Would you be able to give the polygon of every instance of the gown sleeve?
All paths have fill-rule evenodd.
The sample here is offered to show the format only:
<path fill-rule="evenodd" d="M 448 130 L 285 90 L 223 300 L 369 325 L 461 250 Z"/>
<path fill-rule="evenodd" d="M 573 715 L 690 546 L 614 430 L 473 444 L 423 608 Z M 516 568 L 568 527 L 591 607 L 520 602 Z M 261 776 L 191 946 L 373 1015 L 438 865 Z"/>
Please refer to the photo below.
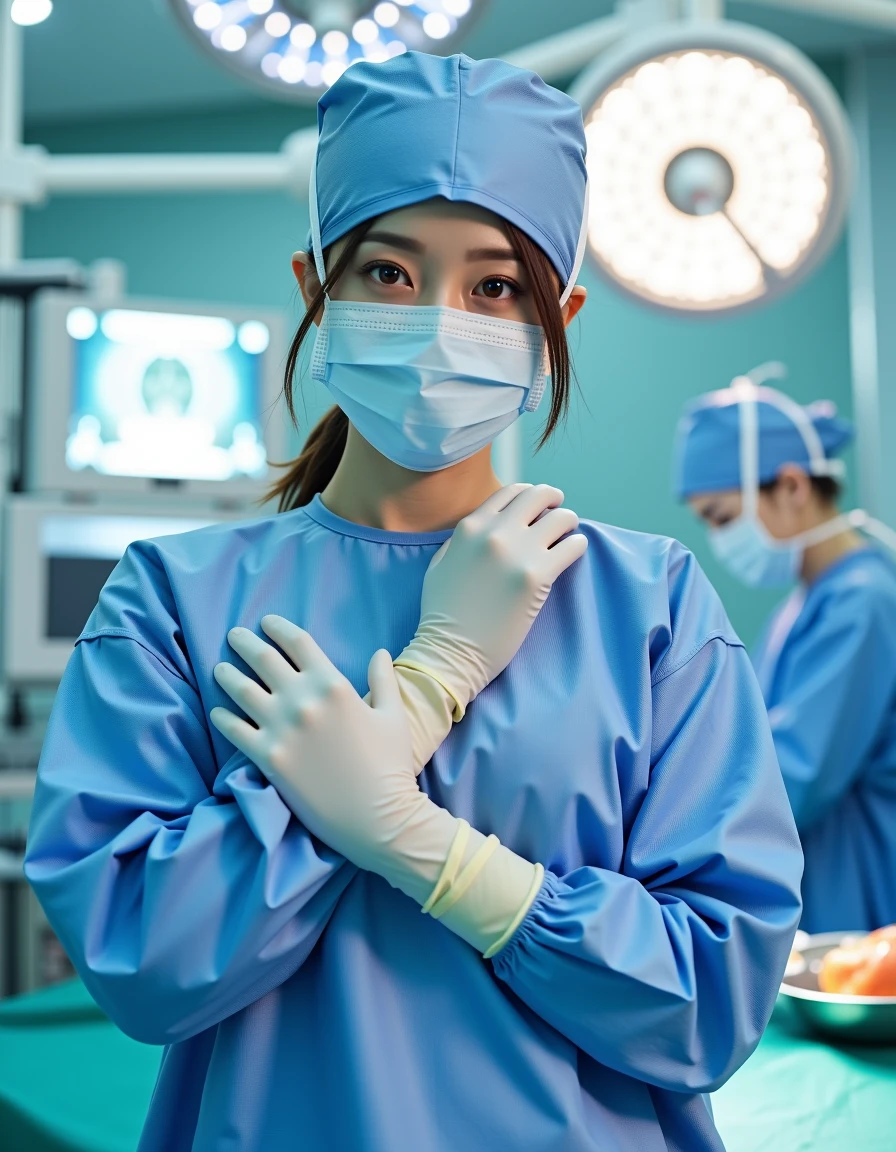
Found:
<path fill-rule="evenodd" d="M 40 761 L 24 870 L 53 928 L 96 1002 L 125 1033 L 144 1043 L 167 1044 L 190 1038 L 257 1000 L 289 978 L 307 958 L 355 869 L 305 831 L 271 785 L 239 752 L 218 767 L 203 706 L 185 655 L 163 639 L 171 623 L 169 598 L 158 584 L 164 578 L 130 555 L 113 576 L 71 658 L 58 691 Z"/>
<path fill-rule="evenodd" d="M 775 681 L 775 696 L 769 715 L 779 763 L 798 828 L 803 832 L 823 817 L 854 787 L 878 740 L 896 692 L 896 636 L 891 613 L 879 605 L 872 590 L 859 585 L 827 598 L 810 628 L 782 653 Z"/>
<path fill-rule="evenodd" d="M 560 877 L 550 871 L 524 922 L 494 962 L 496 973 L 527 1006 L 601 1064 L 664 1089 L 705 1093 L 723 1083 L 754 1049 L 770 1017 L 800 913 L 801 850 L 776 761 L 764 705 L 748 657 L 740 645 L 716 635 L 652 684 L 652 741 L 649 784 L 630 828 L 620 872 L 586 865 Z"/>

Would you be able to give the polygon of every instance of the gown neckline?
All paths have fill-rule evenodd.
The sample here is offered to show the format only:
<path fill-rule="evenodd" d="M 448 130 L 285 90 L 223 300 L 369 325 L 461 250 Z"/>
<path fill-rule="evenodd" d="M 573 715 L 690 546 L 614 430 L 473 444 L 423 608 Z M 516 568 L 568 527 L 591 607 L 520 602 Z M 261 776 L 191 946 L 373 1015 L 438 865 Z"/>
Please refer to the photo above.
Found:
<path fill-rule="evenodd" d="M 337 515 L 325 506 L 318 492 L 307 505 L 303 505 L 303 510 L 308 517 L 325 528 L 338 534 L 372 542 L 395 545 L 414 546 L 442 544 L 452 536 L 452 530 L 448 529 L 417 533 L 396 532 L 360 524 L 345 519 Z"/>

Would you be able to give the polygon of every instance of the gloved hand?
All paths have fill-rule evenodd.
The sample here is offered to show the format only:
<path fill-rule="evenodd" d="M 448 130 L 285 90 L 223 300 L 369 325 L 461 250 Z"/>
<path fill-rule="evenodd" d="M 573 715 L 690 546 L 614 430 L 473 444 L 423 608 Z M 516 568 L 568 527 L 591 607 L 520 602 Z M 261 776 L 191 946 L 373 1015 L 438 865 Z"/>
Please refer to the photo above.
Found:
<path fill-rule="evenodd" d="M 292 660 L 293 668 L 281 653 L 246 628 L 234 628 L 228 635 L 229 643 L 261 679 L 267 690 L 226 662 L 214 668 L 215 678 L 258 728 L 223 708 L 213 708 L 209 717 L 218 730 L 258 766 L 309 831 L 360 868 L 376 872 L 423 903 L 433 887 L 454 836 L 454 819 L 419 790 L 413 765 L 409 731 L 390 656 L 384 649 L 376 652 L 369 663 L 370 704 L 366 703 L 305 631 L 281 617 L 269 614 L 262 619 L 262 628 Z M 413 869 L 404 865 L 407 857 L 417 860 Z"/>
<path fill-rule="evenodd" d="M 545 485 L 530 486 L 517 484 L 503 488 L 457 524 L 452 536 L 433 557 L 423 583 L 420 624 L 414 638 L 394 662 L 397 668 L 426 673 L 441 684 L 454 701 L 454 720 L 460 720 L 468 703 L 510 663 L 529 631 L 556 578 L 587 550 L 587 538 L 581 534 L 567 535 L 579 525 L 575 512 L 558 506 L 564 498 L 561 490 Z"/>
<path fill-rule="evenodd" d="M 490 955 L 510 938 L 538 891 L 544 871 L 438 806 L 417 787 L 404 708 L 388 652 L 377 651 L 369 664 L 370 703 L 363 701 L 308 634 L 280 616 L 265 616 L 261 627 L 292 660 L 294 667 L 272 647 L 244 627 L 230 630 L 229 642 L 267 686 L 267 690 L 226 662 L 215 666 L 215 680 L 236 701 L 257 727 L 219 706 L 210 713 L 211 722 L 263 772 L 307 829 L 358 867 L 378 873 L 483 953 Z"/>

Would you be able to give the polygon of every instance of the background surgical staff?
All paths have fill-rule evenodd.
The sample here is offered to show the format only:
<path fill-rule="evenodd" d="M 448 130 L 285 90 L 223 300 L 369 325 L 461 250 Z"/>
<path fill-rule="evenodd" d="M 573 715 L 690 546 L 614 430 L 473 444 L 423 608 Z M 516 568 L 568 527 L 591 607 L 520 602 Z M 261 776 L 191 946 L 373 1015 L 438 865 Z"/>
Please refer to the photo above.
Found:
<path fill-rule="evenodd" d="M 283 484 L 284 514 L 238 527 L 217 527 L 132 547 L 108 585 L 65 673 L 43 755 L 28 851 L 28 876 L 96 999 L 133 1035 L 168 1046 L 140 1148 L 289 1147 L 298 1134 L 311 1147 L 423 1148 L 722 1149 L 704 1093 L 724 1081 L 757 1044 L 772 1007 L 798 915 L 801 856 L 754 673 L 716 597 L 693 558 L 675 542 L 588 522 L 563 540 L 565 569 L 508 583 L 536 599 L 519 652 L 492 653 L 496 612 L 439 573 L 459 548 L 500 560 L 528 538 L 544 560 L 571 524 L 522 493 L 496 509 L 490 439 L 541 396 L 545 340 L 553 374 L 549 428 L 562 414 L 568 370 L 562 324 L 585 299 L 576 282 L 584 217 L 584 134 L 578 105 L 531 74 L 499 62 L 408 53 L 387 63 L 352 67 L 324 96 L 312 204 L 312 256 L 295 259 L 310 308 L 293 350 L 318 322 L 312 368 L 338 401 Z M 418 777 L 405 711 L 446 711 L 458 721 Z M 512 537 L 477 551 L 491 517 L 504 519 L 523 503 Z M 398 701 L 403 670 L 432 677 L 423 705 Z M 236 669 L 235 651 L 268 689 Z M 371 708 L 361 702 L 370 663 Z"/>
<path fill-rule="evenodd" d="M 769 620 L 752 654 L 771 723 L 777 755 L 805 853 L 802 928 L 812 933 L 844 929 L 870 930 L 896 921 L 896 566 L 892 551 L 896 535 L 858 511 L 844 517 L 836 508 L 843 468 L 837 455 L 853 436 L 852 427 L 826 402 L 800 407 L 784 394 L 743 377 L 727 389 L 705 395 L 690 405 L 680 423 L 676 452 L 676 491 L 709 527 L 709 541 L 720 563 L 753 588 L 798 585 Z"/>

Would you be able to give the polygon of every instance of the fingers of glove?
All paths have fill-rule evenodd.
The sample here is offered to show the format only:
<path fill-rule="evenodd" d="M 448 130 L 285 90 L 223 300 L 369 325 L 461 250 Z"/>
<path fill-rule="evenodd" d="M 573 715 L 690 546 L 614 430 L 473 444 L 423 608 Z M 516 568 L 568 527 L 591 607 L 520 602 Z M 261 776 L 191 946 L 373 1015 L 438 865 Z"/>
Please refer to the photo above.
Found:
<path fill-rule="evenodd" d="M 256 764 L 258 761 L 258 747 L 260 739 L 259 731 L 227 709 L 217 706 L 210 711 L 209 718 L 211 722 L 225 738 Z"/>
<path fill-rule="evenodd" d="M 370 689 L 370 704 L 377 711 L 385 711 L 393 713 L 404 708 L 391 656 L 387 650 L 379 649 L 373 655 L 368 666 L 368 681 Z"/>
<path fill-rule="evenodd" d="M 223 662 L 215 666 L 213 672 L 216 682 L 251 719 L 260 724 L 268 716 L 272 698 L 270 693 L 230 664 Z"/>
<path fill-rule="evenodd" d="M 470 514 L 458 522 L 452 539 L 474 539 L 481 538 L 502 522 L 498 518 L 521 493 L 531 488 L 529 484 L 515 483 L 500 489 L 492 495 Z M 435 557 L 431 567 L 437 562 Z M 451 541 L 446 542 L 450 545 Z"/>
<path fill-rule="evenodd" d="M 282 616 L 271 614 L 262 617 L 261 626 L 264 632 L 282 648 L 301 672 L 312 672 L 325 674 L 329 678 L 342 676 L 310 634 Z"/>
<path fill-rule="evenodd" d="M 585 553 L 588 546 L 588 538 L 579 532 L 566 537 L 548 550 L 549 566 L 546 574 L 552 585 L 560 574 Z"/>
<path fill-rule="evenodd" d="M 235 627 L 228 632 L 228 641 L 232 647 L 258 676 L 266 686 L 272 690 L 283 688 L 296 673 L 288 662 L 274 646 L 266 642 L 245 627 Z"/>
<path fill-rule="evenodd" d="M 518 482 L 503 487 L 486 499 L 471 515 L 478 518 L 486 518 L 495 515 L 505 509 L 517 496 L 533 486 L 530 484 Z"/>
<path fill-rule="evenodd" d="M 577 515 L 572 509 L 562 507 L 552 509 L 544 514 L 528 531 L 528 541 L 547 549 L 556 543 L 565 535 L 579 527 L 579 519 Z"/>
<path fill-rule="evenodd" d="M 528 488 L 516 496 L 501 513 L 500 519 L 524 526 L 530 525 L 549 509 L 555 508 L 563 502 L 564 494 L 561 490 L 550 485 L 538 484 Z"/>

